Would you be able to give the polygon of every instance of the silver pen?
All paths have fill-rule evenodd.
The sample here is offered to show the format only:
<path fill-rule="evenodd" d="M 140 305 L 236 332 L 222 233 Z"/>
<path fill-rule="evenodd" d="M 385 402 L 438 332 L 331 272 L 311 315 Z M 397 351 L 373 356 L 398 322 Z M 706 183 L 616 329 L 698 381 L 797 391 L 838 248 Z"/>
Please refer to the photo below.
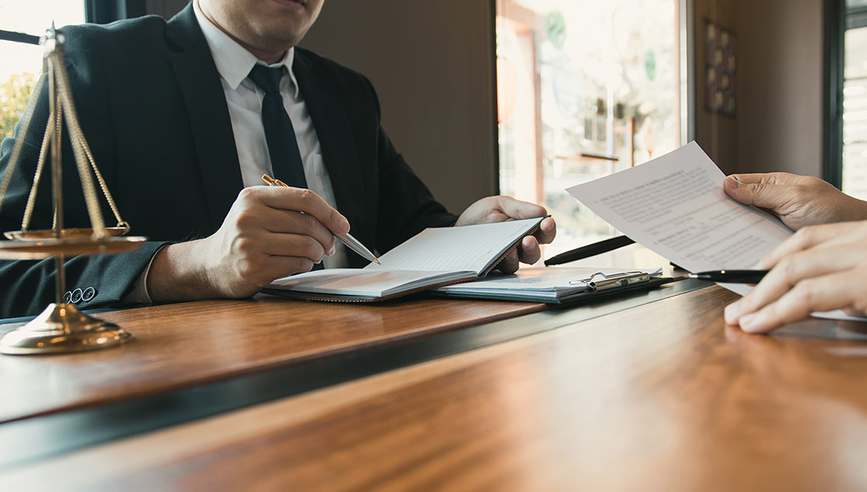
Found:
<path fill-rule="evenodd" d="M 334 236 L 350 249 L 369 261 L 379 264 L 381 264 L 377 257 L 359 241 L 349 234 L 340 235 L 335 233 Z M 273 178 L 267 174 L 264 174 L 261 179 L 270 186 L 279 186 L 288 187 L 288 185 L 280 180 Z"/>

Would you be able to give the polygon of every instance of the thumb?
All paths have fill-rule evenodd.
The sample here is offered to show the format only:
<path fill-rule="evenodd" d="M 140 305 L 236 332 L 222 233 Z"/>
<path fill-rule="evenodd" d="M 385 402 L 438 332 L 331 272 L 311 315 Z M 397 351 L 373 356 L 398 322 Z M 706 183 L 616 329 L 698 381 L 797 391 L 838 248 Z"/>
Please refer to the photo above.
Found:
<path fill-rule="evenodd" d="M 725 193 L 735 200 L 744 204 L 772 210 L 776 212 L 786 204 L 787 198 L 786 187 L 762 182 L 755 182 L 751 183 L 740 181 L 737 176 L 732 175 L 727 177 L 724 181 L 724 187 Z"/>
<path fill-rule="evenodd" d="M 507 196 L 498 196 L 498 204 L 500 208 L 509 218 L 516 219 L 534 218 L 548 215 L 545 208 L 536 204 L 515 199 Z"/>

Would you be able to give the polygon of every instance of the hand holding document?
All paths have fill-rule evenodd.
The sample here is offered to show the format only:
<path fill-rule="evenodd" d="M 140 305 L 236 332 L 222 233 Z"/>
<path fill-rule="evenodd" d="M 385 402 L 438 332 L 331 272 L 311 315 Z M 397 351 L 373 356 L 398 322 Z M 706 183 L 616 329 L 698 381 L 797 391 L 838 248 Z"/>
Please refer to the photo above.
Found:
<path fill-rule="evenodd" d="M 735 202 L 723 192 L 725 176 L 695 142 L 684 147 L 639 166 L 583 184 L 571 187 L 567 191 L 602 218 L 637 242 L 690 271 L 751 268 L 793 233 L 778 219 L 758 209 Z M 737 284 L 719 284 L 741 295 L 748 293 L 753 287 Z M 851 319 L 842 313 L 835 312 L 832 317 Z"/>
<path fill-rule="evenodd" d="M 749 269 L 793 232 L 771 215 L 738 203 L 726 196 L 722 187 L 725 176 L 695 142 L 642 165 L 580 185 L 571 187 L 567 191 L 602 218 L 637 242 L 690 271 L 718 270 L 728 268 Z"/>

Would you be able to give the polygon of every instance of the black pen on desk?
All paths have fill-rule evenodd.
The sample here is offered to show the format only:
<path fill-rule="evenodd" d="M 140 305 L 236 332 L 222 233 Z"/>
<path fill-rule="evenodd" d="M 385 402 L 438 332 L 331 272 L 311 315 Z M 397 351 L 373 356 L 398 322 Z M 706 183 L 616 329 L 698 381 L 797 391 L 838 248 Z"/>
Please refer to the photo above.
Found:
<path fill-rule="evenodd" d="M 350 249 L 369 261 L 379 264 L 381 264 L 377 257 L 359 241 L 349 234 L 334 234 L 334 236 Z M 270 186 L 279 186 L 288 187 L 288 185 L 280 180 L 273 178 L 267 174 L 264 174 L 261 179 Z"/>
<path fill-rule="evenodd" d="M 688 279 L 706 280 L 727 283 L 734 283 L 757 284 L 768 272 L 768 270 L 720 270 L 716 271 L 709 271 L 680 275 L 672 277 L 672 281 Z"/>
<path fill-rule="evenodd" d="M 614 250 L 635 243 L 632 239 L 624 235 L 604 240 L 574 249 L 554 256 L 544 261 L 545 266 L 558 265 L 594 256 Z"/>

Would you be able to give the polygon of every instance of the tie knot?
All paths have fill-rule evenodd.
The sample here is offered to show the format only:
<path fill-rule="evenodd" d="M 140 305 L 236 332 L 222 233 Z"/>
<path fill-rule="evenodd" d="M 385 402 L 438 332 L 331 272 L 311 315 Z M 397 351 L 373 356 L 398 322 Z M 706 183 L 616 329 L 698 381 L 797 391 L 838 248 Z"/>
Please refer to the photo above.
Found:
<path fill-rule="evenodd" d="M 267 94 L 275 93 L 279 93 L 279 85 L 283 72 L 282 67 L 271 68 L 260 64 L 255 64 L 248 77 L 262 90 Z"/>

